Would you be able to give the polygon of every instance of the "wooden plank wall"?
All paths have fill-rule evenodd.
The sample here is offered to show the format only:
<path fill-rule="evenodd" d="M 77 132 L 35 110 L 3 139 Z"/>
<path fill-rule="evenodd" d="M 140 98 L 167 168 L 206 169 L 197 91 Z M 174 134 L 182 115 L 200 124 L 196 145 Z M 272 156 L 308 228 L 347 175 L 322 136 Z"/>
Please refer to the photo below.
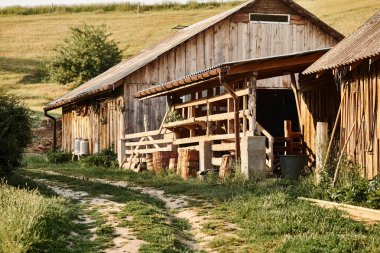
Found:
<path fill-rule="evenodd" d="M 140 90 L 148 88 L 155 84 L 169 81 L 216 65 L 224 62 L 271 56 L 328 47 L 335 45 L 337 41 L 308 20 L 298 15 L 277 0 L 257 0 L 253 5 L 244 9 L 230 17 L 207 29 L 163 54 L 148 64 L 124 78 L 124 97 L 126 107 L 124 121 L 125 133 L 134 133 L 144 131 L 143 116 L 148 115 L 148 124 L 150 130 L 158 129 L 161 123 L 166 110 L 166 98 L 157 98 L 139 101 L 132 98 L 132 94 Z M 99 114 L 80 116 L 69 110 L 65 109 L 63 115 L 64 134 L 63 142 L 66 149 L 71 148 L 73 138 L 78 137 L 89 138 L 93 141 L 98 141 L 103 148 L 117 139 L 113 133 L 120 133 L 115 129 L 119 127 L 117 114 L 113 109 L 112 101 L 107 103 L 110 122 L 105 125 L 100 124 Z M 261 24 L 249 22 L 249 16 L 250 12 L 288 14 L 292 15 L 290 24 Z M 288 77 L 279 77 L 274 79 L 260 80 L 257 84 L 258 88 L 290 88 L 290 81 Z M 89 150 L 93 149 L 92 143 Z"/>
<path fill-rule="evenodd" d="M 148 88 L 154 84 L 170 81 L 216 65 L 225 62 L 272 56 L 329 47 L 338 43 L 335 39 L 307 20 L 300 16 L 277 0 L 258 0 L 253 7 L 247 7 L 229 18 L 202 32 L 162 55 L 150 63 L 125 78 L 125 98 L 128 102 L 128 112 L 125 121 L 127 126 L 126 133 L 143 132 L 143 115 L 148 113 L 150 129 L 158 129 L 166 109 L 166 102 L 164 98 L 158 98 L 140 102 L 130 97 L 134 92 Z M 249 16 L 250 12 L 291 14 L 291 24 L 269 23 L 260 24 L 249 22 Z M 263 80 L 257 82 L 258 88 L 290 88 L 290 78 L 286 76 Z"/>
<path fill-rule="evenodd" d="M 380 61 L 377 61 L 369 67 L 368 62 L 362 64 L 352 71 L 351 83 L 347 86 L 348 88 L 342 109 L 342 116 L 340 132 L 341 140 L 341 145 L 348 138 L 347 152 L 352 160 L 359 164 L 363 165 L 362 176 L 368 179 L 370 179 L 379 174 L 380 170 L 380 129 L 379 125 L 380 119 Z M 350 130 L 353 129 L 351 136 L 349 137 Z"/>
<path fill-rule="evenodd" d="M 304 135 L 304 140 L 308 150 L 314 154 L 317 148 L 315 143 L 316 125 L 318 121 L 324 122 L 328 122 L 329 132 L 330 133 L 333 127 L 339 107 L 340 99 L 340 94 L 334 80 L 332 74 L 326 73 L 325 75 L 317 79 L 313 76 L 305 77 L 307 78 L 301 76 L 300 81 L 301 89 L 299 93 L 299 100 L 301 119 L 301 128 Z"/>
<path fill-rule="evenodd" d="M 74 143 L 75 138 L 89 139 L 89 152 L 93 154 L 95 143 L 99 144 L 99 150 L 109 147 L 111 144 L 115 144 L 115 149 L 120 136 L 120 124 L 121 112 L 119 107 L 120 101 L 123 97 L 118 95 L 117 97 L 101 98 L 94 103 L 94 101 L 89 101 L 88 103 L 84 103 L 75 107 L 71 106 L 63 108 L 62 119 L 62 147 L 67 151 L 73 151 Z"/>

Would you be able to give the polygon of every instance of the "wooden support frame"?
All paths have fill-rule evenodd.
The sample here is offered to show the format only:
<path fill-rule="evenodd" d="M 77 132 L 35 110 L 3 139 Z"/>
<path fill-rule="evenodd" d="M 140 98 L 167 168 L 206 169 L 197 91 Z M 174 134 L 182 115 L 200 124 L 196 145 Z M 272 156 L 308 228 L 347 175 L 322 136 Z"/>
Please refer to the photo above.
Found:
<path fill-rule="evenodd" d="M 221 84 L 227 91 L 232 97 L 234 102 L 234 124 L 235 144 L 235 155 L 236 159 L 239 159 L 241 154 L 240 147 L 240 135 L 239 137 L 240 131 L 239 110 L 239 98 L 230 85 L 226 82 L 225 77 L 227 70 L 228 69 L 223 69 L 219 74 L 219 80 Z"/>

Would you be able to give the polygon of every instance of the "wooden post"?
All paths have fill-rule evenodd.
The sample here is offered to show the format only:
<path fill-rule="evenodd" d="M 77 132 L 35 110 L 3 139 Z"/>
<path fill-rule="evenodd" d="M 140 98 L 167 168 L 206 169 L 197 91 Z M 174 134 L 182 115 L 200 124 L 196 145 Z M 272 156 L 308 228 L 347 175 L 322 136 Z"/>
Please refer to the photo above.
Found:
<path fill-rule="evenodd" d="M 207 113 L 206 131 L 206 134 L 207 136 L 213 134 L 213 126 L 211 121 L 209 121 L 208 117 L 213 114 L 213 104 L 208 101 L 207 102 L 207 109 L 206 107 Z M 207 98 L 211 98 L 213 95 L 213 89 L 207 89 Z"/>
<path fill-rule="evenodd" d="M 230 115 L 230 113 L 234 113 L 234 99 L 230 99 L 232 98 L 228 99 L 227 100 L 227 111 Z M 232 134 L 234 131 L 234 119 L 229 119 L 227 122 L 227 132 L 228 134 Z"/>
<path fill-rule="evenodd" d="M 188 108 L 189 112 L 188 110 L 188 116 L 189 114 L 188 118 L 196 117 L 196 110 L 195 106 L 192 106 Z M 190 131 L 190 137 L 194 137 L 195 135 L 195 128 L 191 128 Z M 191 96 L 191 100 L 196 100 L 196 93 L 192 93 Z"/>
<path fill-rule="evenodd" d="M 252 135 L 255 135 L 256 125 L 257 118 L 256 109 L 256 95 L 257 97 L 256 90 L 257 86 L 256 85 L 258 73 L 257 72 L 253 72 L 249 79 L 249 86 L 248 103 L 249 115 L 250 113 L 249 122 L 249 131 L 252 132 Z"/>
<path fill-rule="evenodd" d="M 326 122 L 317 122 L 316 133 L 316 167 L 315 174 L 316 184 L 319 184 L 321 180 L 321 173 L 323 168 L 324 154 L 326 151 L 328 139 L 328 123 Z"/>
<path fill-rule="evenodd" d="M 236 158 L 240 158 L 240 140 L 239 136 L 240 132 L 240 128 L 239 111 L 239 98 L 235 98 L 234 101 L 234 124 L 235 142 L 236 142 L 235 144 Z"/>
<path fill-rule="evenodd" d="M 126 145 L 125 147 L 126 141 L 124 140 L 125 136 L 125 132 L 124 117 L 124 111 L 121 111 L 120 115 L 119 128 L 119 139 L 117 144 L 118 146 L 117 150 L 119 166 L 121 169 L 126 156 Z"/>
<path fill-rule="evenodd" d="M 240 159 L 240 149 L 239 122 L 239 99 L 232 87 L 228 84 L 224 78 L 226 72 L 222 70 L 219 74 L 219 79 L 220 83 L 227 91 L 232 97 L 234 102 L 234 112 L 235 138 L 235 155 L 236 159 Z"/>
<path fill-rule="evenodd" d="M 203 171 L 210 170 L 212 167 L 212 141 L 200 141 L 199 144 L 199 168 L 201 172 Z"/>
<path fill-rule="evenodd" d="M 247 96 L 243 96 L 243 130 L 244 136 L 246 136 L 247 128 L 247 119 L 246 112 L 248 108 L 248 103 L 247 103 L 248 101 Z"/>
<path fill-rule="evenodd" d="M 292 140 L 288 141 L 288 138 L 291 138 L 292 132 L 292 122 L 289 120 L 285 120 L 284 123 L 284 137 L 286 138 L 285 143 L 286 143 L 285 145 L 287 148 L 285 154 L 290 154 L 292 151 Z"/>
<path fill-rule="evenodd" d="M 301 134 L 304 134 L 301 128 L 302 128 L 301 110 L 300 108 L 298 96 L 296 81 L 295 74 L 293 73 L 291 73 L 291 84 L 292 88 L 295 98 L 297 110 L 299 126 L 299 131 L 303 133 Z"/>

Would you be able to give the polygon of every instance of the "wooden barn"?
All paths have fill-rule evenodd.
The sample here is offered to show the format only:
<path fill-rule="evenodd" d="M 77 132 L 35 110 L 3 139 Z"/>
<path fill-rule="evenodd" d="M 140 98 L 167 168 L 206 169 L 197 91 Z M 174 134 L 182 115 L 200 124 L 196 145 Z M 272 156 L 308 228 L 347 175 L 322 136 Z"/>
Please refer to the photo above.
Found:
<path fill-rule="evenodd" d="M 62 145 L 65 150 L 73 150 L 75 137 L 89 139 L 89 152 L 95 152 L 121 140 L 125 142 L 128 154 L 132 145 L 128 140 L 141 137 L 141 133 L 149 130 L 162 132 L 168 106 L 166 95 L 140 101 L 131 97 L 135 93 L 178 80 L 215 67 L 244 64 L 259 64 L 253 59 L 270 60 L 277 55 L 288 68 L 281 73 L 272 69 L 271 74 L 260 76 L 255 83 L 257 115 L 257 121 L 266 132 L 272 136 L 285 137 L 284 120 L 290 120 L 294 123 L 291 131 L 298 132 L 304 131 L 306 144 L 313 142 L 315 127 L 309 106 L 322 97 L 330 94 L 328 84 L 325 91 L 314 90 L 312 86 L 313 80 L 305 80 L 310 86 L 302 91 L 307 102 L 303 102 L 297 73 L 303 70 L 331 47 L 343 39 L 342 35 L 324 23 L 315 16 L 291 0 L 250 0 L 232 9 L 194 24 L 175 32 L 172 36 L 117 65 L 47 105 L 45 109 L 46 115 L 49 110 L 62 107 Z M 225 87 L 213 87 L 214 91 L 194 92 L 181 97 L 181 103 L 208 98 L 212 96 L 228 96 Z M 248 87 L 253 78 L 244 73 L 235 85 L 236 90 Z M 294 66 L 287 65 L 285 58 L 293 59 L 299 52 L 302 63 L 298 67 L 296 61 L 291 61 Z M 220 112 L 229 113 L 234 106 L 230 103 L 219 107 Z M 327 121 L 333 120 L 334 106 L 330 114 L 324 115 Z M 330 108 L 334 101 L 326 100 L 326 108 Z M 235 130 L 228 125 L 227 133 L 232 134 Z M 162 147 L 160 141 L 156 140 L 155 148 Z M 248 101 L 242 97 L 241 106 Z M 244 91 L 241 96 L 250 96 Z M 256 73 L 255 68 L 251 68 L 252 73 Z M 241 124 L 247 124 L 242 118 Z M 125 156 L 123 150 L 120 155 Z M 329 79 L 325 82 L 334 81 Z"/>
<path fill-rule="evenodd" d="M 336 84 L 333 89 L 339 90 L 341 97 L 341 109 L 339 110 L 338 119 L 340 119 L 340 130 L 338 135 L 341 150 L 347 154 L 355 162 L 362 165 L 362 174 L 365 178 L 370 179 L 379 174 L 380 170 L 380 69 L 380 12 L 378 12 L 352 34 L 337 45 L 307 69 L 303 73 L 306 78 L 313 78 L 317 75 L 321 78 L 332 74 L 335 76 Z M 314 80 L 316 88 L 322 81 Z"/>

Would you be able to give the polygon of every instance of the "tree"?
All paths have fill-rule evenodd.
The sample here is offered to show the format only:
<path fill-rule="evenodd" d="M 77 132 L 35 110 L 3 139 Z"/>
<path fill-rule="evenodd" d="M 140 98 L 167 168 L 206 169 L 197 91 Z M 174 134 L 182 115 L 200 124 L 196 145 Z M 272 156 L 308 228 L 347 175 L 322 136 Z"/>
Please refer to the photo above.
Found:
<path fill-rule="evenodd" d="M 49 74 L 51 80 L 63 84 L 74 82 L 74 83 L 79 84 L 87 81 L 105 71 L 120 62 L 122 58 L 122 50 L 118 48 L 117 43 L 109 38 L 111 34 L 107 33 L 105 25 L 97 26 L 87 25 L 85 24 L 81 26 L 71 28 L 71 35 L 65 39 L 63 44 L 58 46 L 56 49 L 57 54 L 47 63 L 47 67 Z"/>
<path fill-rule="evenodd" d="M 24 105 L 20 101 L 17 97 L 6 93 L 2 90 L 0 90 L 0 176 L 3 176 L 9 173 L 21 164 L 22 154 L 27 146 L 32 140 L 32 124 L 33 120 L 31 115 L 31 111 Z"/>

